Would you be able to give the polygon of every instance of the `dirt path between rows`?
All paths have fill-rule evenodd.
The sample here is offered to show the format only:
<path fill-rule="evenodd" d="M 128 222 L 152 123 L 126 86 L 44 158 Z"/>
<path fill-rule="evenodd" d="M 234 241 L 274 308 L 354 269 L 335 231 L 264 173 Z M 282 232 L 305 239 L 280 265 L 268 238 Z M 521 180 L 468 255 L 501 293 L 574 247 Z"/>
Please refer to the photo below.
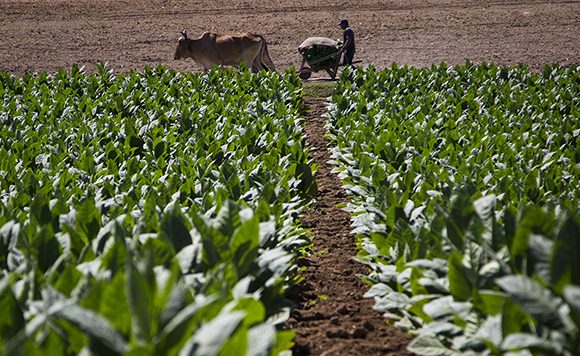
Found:
<path fill-rule="evenodd" d="M 333 166 L 328 162 L 331 158 L 328 150 L 330 143 L 325 136 L 324 119 L 322 115 L 326 110 L 326 102 L 322 99 L 306 101 L 306 119 L 305 126 L 307 145 L 311 148 L 310 157 L 313 162 L 319 165 L 316 175 L 318 190 L 315 207 L 301 218 L 303 225 L 312 231 L 313 237 L 314 251 L 304 262 L 303 282 L 290 290 L 288 297 L 299 305 L 292 313 L 285 327 L 295 329 L 297 333 L 293 350 L 294 355 L 377 355 L 392 354 L 401 355 L 410 354 L 405 350 L 410 338 L 398 329 L 388 326 L 380 313 L 372 309 L 374 300 L 362 297 L 368 288 L 361 280 L 359 275 L 367 273 L 366 267 L 352 259 L 356 254 L 356 240 L 350 233 L 350 215 L 336 205 L 347 202 L 348 198 L 342 188 L 339 178 L 331 171 Z"/>

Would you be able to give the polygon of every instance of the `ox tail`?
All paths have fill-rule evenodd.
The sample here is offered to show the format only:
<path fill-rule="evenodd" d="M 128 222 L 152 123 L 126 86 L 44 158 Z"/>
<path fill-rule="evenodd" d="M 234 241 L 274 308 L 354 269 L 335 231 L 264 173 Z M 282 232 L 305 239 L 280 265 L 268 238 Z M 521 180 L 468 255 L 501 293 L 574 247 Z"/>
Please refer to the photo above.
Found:
<path fill-rule="evenodd" d="M 261 35 L 257 36 L 260 37 L 262 41 L 262 47 L 259 55 L 259 59 L 262 66 L 267 70 L 275 71 L 275 66 L 269 55 L 268 51 L 267 42 L 265 38 Z"/>

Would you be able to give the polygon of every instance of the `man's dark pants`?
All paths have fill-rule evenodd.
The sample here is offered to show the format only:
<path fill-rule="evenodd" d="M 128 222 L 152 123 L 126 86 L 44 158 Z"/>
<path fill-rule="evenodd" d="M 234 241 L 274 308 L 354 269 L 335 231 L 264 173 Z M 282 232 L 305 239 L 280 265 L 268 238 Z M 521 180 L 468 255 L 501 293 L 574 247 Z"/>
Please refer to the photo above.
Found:
<path fill-rule="evenodd" d="M 348 65 L 352 65 L 353 60 L 354 56 L 354 50 L 353 52 L 349 51 L 345 51 L 344 53 L 343 60 L 343 64 L 344 66 Z"/>

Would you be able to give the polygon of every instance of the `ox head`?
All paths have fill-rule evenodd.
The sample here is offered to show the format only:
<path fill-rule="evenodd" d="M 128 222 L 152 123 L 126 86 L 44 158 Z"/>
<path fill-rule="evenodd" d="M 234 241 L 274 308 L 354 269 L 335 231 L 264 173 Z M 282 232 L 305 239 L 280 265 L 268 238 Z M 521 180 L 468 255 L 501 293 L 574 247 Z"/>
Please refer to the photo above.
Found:
<path fill-rule="evenodd" d="M 188 44 L 189 40 L 187 33 L 185 29 L 184 28 L 181 32 L 181 37 L 179 38 L 177 47 L 175 52 L 174 59 L 177 60 L 188 57 L 187 56 L 188 51 L 188 47 L 187 42 Z"/>

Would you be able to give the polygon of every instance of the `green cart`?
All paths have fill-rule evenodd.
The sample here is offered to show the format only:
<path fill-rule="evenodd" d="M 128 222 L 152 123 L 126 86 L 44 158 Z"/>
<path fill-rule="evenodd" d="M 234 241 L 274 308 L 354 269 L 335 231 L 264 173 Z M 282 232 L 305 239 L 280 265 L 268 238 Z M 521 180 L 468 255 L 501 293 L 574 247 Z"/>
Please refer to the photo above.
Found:
<path fill-rule="evenodd" d="M 338 42 L 329 38 L 321 37 L 310 37 L 303 42 L 298 48 L 299 53 L 302 55 L 303 59 L 299 71 L 300 78 L 304 80 L 310 78 L 312 72 L 317 72 L 325 69 L 332 79 L 335 79 L 339 65 L 341 56 L 340 47 Z"/>

